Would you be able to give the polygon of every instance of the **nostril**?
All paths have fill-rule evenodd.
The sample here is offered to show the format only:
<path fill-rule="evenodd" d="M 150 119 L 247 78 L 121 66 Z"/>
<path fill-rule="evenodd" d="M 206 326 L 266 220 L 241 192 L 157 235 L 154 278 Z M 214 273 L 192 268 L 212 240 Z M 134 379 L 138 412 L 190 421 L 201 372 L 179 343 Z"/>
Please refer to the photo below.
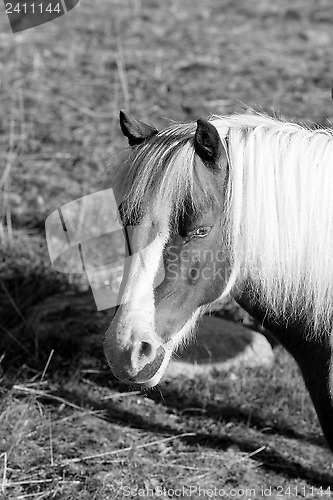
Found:
<path fill-rule="evenodd" d="M 136 341 L 133 345 L 130 351 L 131 355 L 130 360 L 131 368 L 137 371 L 142 369 L 146 366 L 150 364 L 154 359 L 156 354 L 156 349 L 153 342 L 145 341 Z"/>
<path fill-rule="evenodd" d="M 141 342 L 140 351 L 140 357 L 143 356 L 145 356 L 149 358 L 152 354 L 153 352 L 153 348 L 151 344 L 147 342 L 143 341 Z"/>

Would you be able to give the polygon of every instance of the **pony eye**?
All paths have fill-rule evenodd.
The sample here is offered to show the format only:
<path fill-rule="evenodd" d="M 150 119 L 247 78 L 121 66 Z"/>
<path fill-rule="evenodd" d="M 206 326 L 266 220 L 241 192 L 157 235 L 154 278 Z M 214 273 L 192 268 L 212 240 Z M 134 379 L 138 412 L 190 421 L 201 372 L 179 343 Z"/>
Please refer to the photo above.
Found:
<path fill-rule="evenodd" d="M 202 226 L 198 228 L 191 234 L 195 237 L 204 237 L 208 235 L 210 231 L 212 226 Z"/>
<path fill-rule="evenodd" d="M 203 238 L 207 236 L 210 232 L 213 225 L 209 225 L 211 226 L 201 226 L 196 229 L 189 231 L 186 232 L 185 239 L 185 243 L 187 243 L 193 238 Z"/>

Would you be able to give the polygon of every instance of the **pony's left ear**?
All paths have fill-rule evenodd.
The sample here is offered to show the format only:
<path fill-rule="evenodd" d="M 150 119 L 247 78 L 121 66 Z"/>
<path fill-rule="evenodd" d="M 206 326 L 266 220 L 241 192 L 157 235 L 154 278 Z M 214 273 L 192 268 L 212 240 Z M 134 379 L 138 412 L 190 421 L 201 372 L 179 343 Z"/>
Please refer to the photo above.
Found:
<path fill-rule="evenodd" d="M 128 139 L 129 145 L 132 147 L 140 144 L 151 137 L 158 133 L 157 129 L 143 122 L 137 120 L 131 117 L 122 110 L 121 110 L 119 115 L 120 121 L 120 126 L 123 133 Z"/>
<path fill-rule="evenodd" d="M 212 123 L 205 119 L 197 119 L 197 127 L 194 138 L 194 147 L 196 152 L 201 159 L 205 162 L 207 162 L 212 165 L 216 165 L 218 161 L 224 150 L 223 145 L 217 130 Z"/>

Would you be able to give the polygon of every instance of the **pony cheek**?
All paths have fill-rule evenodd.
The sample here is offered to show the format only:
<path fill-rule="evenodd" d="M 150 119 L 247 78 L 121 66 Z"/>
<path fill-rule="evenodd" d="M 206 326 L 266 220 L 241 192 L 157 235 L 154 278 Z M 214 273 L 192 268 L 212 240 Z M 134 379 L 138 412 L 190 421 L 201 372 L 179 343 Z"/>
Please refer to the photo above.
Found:
<path fill-rule="evenodd" d="M 222 266 L 215 262 L 202 268 L 200 285 L 201 291 L 201 295 L 202 301 L 200 305 L 205 305 L 213 302 L 221 296 L 224 292 L 230 276 L 230 272 L 227 266 Z"/>
<path fill-rule="evenodd" d="M 184 326 L 188 320 L 198 307 L 197 300 L 194 294 L 194 290 L 182 289 L 178 289 L 177 293 L 173 294 L 169 299 L 164 299 L 157 294 L 155 301 L 155 330 L 158 337 L 162 340 L 164 344 L 173 339 L 173 338 Z"/>
<path fill-rule="evenodd" d="M 205 261 L 199 261 L 192 263 L 190 267 L 182 270 L 183 278 L 183 284 L 190 292 L 192 289 L 192 301 L 195 302 L 195 308 L 212 302 L 222 295 L 229 278 L 227 270 L 228 268 L 225 263 L 222 264 L 216 261 L 209 260 Z"/>

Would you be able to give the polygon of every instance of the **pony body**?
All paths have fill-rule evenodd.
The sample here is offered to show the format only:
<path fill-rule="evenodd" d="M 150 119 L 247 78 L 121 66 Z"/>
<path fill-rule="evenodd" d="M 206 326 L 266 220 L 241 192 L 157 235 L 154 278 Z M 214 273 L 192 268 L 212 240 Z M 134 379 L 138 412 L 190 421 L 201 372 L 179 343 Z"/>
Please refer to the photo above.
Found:
<path fill-rule="evenodd" d="M 115 374 L 127 382 L 150 386 L 158 382 L 173 348 L 189 335 L 197 319 L 213 301 L 229 294 L 274 333 L 299 364 L 328 441 L 333 448 L 333 410 L 329 385 L 333 284 L 333 198 L 331 191 L 333 184 L 333 133 L 329 130 L 310 130 L 302 126 L 259 115 L 235 115 L 228 117 L 212 116 L 209 121 L 173 126 L 161 132 L 145 130 L 140 142 L 143 127 L 127 118 L 122 120 L 122 129 L 134 146 L 119 163 L 115 187 L 121 200 L 124 223 L 134 223 L 149 228 L 154 228 L 156 237 L 147 261 L 145 274 L 133 265 L 124 279 L 125 304 L 120 307 L 106 334 L 105 352 Z M 165 280 L 155 288 L 154 276 L 162 261 L 165 269 Z M 218 275 L 207 279 L 213 263 L 217 265 Z M 224 258 L 208 262 L 208 252 L 212 255 L 222 254 Z M 185 250 L 192 258 L 185 258 Z M 177 279 L 171 278 L 173 269 Z"/>

